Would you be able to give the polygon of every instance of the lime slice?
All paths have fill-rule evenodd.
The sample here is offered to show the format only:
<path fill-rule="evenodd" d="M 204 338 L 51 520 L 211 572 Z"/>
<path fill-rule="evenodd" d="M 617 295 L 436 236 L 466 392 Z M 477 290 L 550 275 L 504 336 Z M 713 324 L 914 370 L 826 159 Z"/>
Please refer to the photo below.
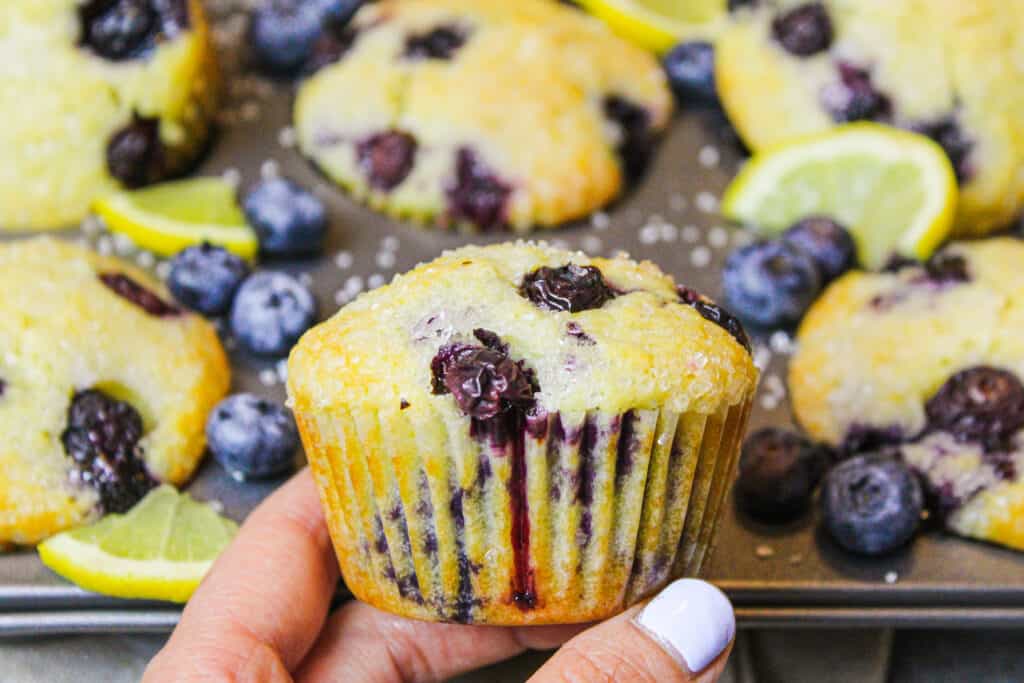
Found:
<path fill-rule="evenodd" d="M 258 241 L 237 203 L 234 186 L 220 178 L 203 177 L 164 183 L 133 191 L 120 192 L 98 199 L 93 206 L 95 212 L 103 218 L 111 232 L 123 234 L 140 246 L 161 255 L 172 256 L 187 247 L 205 242 L 219 245 L 246 259 L 252 259 L 258 251 Z"/>
<path fill-rule="evenodd" d="M 61 533 L 45 541 L 38 548 L 40 558 L 50 569 L 84 589 L 111 596 L 184 602 L 190 597 L 216 558 L 238 530 L 234 522 L 219 515 L 208 505 L 199 502 L 165 484 L 152 491 L 125 515 L 112 514 L 93 525 Z"/>
<path fill-rule="evenodd" d="M 752 157 L 726 191 L 722 206 L 722 215 L 774 235 L 802 218 L 817 214 L 831 216 L 850 229 L 857 243 L 861 266 L 879 269 L 893 254 L 924 260 L 947 238 L 952 228 L 958 194 L 954 171 L 942 148 L 924 136 L 872 123 L 855 123 L 767 150 Z"/>
<path fill-rule="evenodd" d="M 715 37 L 725 24 L 727 15 L 726 0 L 576 0 L 580 5 L 607 23 L 616 32 L 640 46 L 659 52 L 665 52 L 683 40 L 701 38 L 709 39 Z"/>

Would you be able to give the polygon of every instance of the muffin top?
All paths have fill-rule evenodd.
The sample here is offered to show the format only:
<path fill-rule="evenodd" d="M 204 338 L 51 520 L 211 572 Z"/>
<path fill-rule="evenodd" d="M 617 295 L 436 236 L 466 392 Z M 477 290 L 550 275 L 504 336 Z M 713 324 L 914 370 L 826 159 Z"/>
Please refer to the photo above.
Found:
<path fill-rule="evenodd" d="M 898 440 L 916 437 L 929 423 L 928 404 L 944 385 L 960 371 L 978 367 L 993 367 L 1024 378 L 1024 281 L 1024 244 L 1015 239 L 1000 238 L 978 242 L 952 244 L 923 266 L 910 266 L 893 273 L 850 273 L 831 286 L 807 314 L 798 334 L 798 350 L 790 365 L 790 382 L 796 418 L 815 437 L 835 445 L 858 440 L 872 434 Z"/>
<path fill-rule="evenodd" d="M 175 306 L 166 291 L 148 275 L 116 259 L 101 256 L 80 247 L 45 237 L 0 246 L 0 288 L 4 293 L 0 308 L 0 429 L 5 436 L 0 449 L 0 541 L 31 542 L 82 520 L 95 507 L 118 511 L 135 500 L 122 500 L 132 489 L 119 479 L 123 476 L 179 483 L 189 476 L 203 454 L 205 415 L 227 390 L 230 370 L 214 329 L 207 321 Z"/>
<path fill-rule="evenodd" d="M 342 35 L 325 37 L 314 60 L 320 68 L 302 87 L 296 101 L 295 118 L 300 146 L 326 173 L 359 197 L 390 213 L 480 229 L 507 227 L 523 231 L 535 225 L 552 225 L 583 215 L 608 202 L 619 190 L 625 177 L 641 170 L 658 133 L 667 123 L 673 102 L 655 57 L 616 36 L 601 22 L 550 0 L 387 0 L 364 6 Z"/>
<path fill-rule="evenodd" d="M 718 44 L 716 75 L 724 106 L 747 143 L 758 149 L 824 130 L 834 124 L 860 120 L 874 120 L 921 132 L 936 140 L 948 153 L 964 190 L 956 229 L 962 234 L 983 234 L 1002 227 L 1024 207 L 1024 140 L 1018 122 L 1024 118 L 1024 36 L 1019 28 L 1024 20 L 1024 0 L 876 0 L 807 2 L 803 0 L 775 0 L 758 4 L 757 10 L 741 12 Z"/>
<path fill-rule="evenodd" d="M 386 413 L 393 410 L 453 410 L 476 417 L 487 417 L 444 372 L 475 352 L 509 388 L 501 399 L 533 398 L 541 410 L 574 414 L 594 409 L 618 413 L 635 408 L 655 408 L 711 414 L 747 399 L 758 377 L 741 327 L 723 310 L 683 288 L 649 262 L 637 263 L 626 258 L 600 259 L 539 244 L 519 242 L 487 247 L 472 246 L 454 250 L 395 279 L 391 285 L 364 294 L 328 321 L 307 333 L 293 351 L 288 365 L 291 397 L 307 411 L 354 404 Z"/>

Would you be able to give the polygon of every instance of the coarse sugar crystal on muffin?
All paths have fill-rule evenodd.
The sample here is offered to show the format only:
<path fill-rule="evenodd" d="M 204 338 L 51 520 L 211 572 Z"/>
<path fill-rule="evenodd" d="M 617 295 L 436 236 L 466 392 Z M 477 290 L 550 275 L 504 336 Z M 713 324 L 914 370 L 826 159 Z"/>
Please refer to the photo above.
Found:
<path fill-rule="evenodd" d="M 122 187 L 137 187 L 184 171 L 204 148 L 215 108 L 219 75 L 205 17 L 200 0 L 6 0 L 0 4 L 0 149 L 0 229 L 17 230 L 71 227 L 82 219 L 94 198 Z"/>
<path fill-rule="evenodd" d="M 655 57 L 617 37 L 599 21 L 551 0 L 389 0 L 365 5 L 340 35 L 324 35 L 326 57 L 317 63 L 318 70 L 299 88 L 294 115 L 300 149 L 328 175 L 360 200 L 389 215 L 469 230 L 509 229 L 520 233 L 535 227 L 549 227 L 586 215 L 616 198 L 630 177 L 641 173 L 671 112 L 673 100 Z"/>
<path fill-rule="evenodd" d="M 962 189 L 955 229 L 959 236 L 988 234 L 1006 226 L 1024 210 L 1024 37 L 1024 0 L 871 0 L 845 1 L 767 0 L 738 13 L 717 44 L 716 76 L 722 104 L 748 146 L 758 151 L 850 121 L 873 120 L 920 132 L 934 139 L 949 155 Z"/>
<path fill-rule="evenodd" d="M 813 437 L 848 451 L 895 450 L 923 477 L 933 509 L 952 532 L 1024 550 L 1024 356 L 1024 342 L 1020 334 L 1024 320 L 1024 243 L 1006 237 L 981 241 L 952 244 L 923 265 L 906 265 L 884 273 L 851 273 L 836 281 L 812 308 L 801 326 L 790 370 L 790 386 L 796 417 Z"/>
<path fill-rule="evenodd" d="M 583 622 L 610 616 L 682 575 L 698 573 L 713 543 L 715 522 L 730 484 L 757 377 L 746 336 L 736 319 L 711 301 L 679 286 L 650 262 L 595 258 L 538 244 L 519 243 L 454 250 L 362 296 L 302 338 L 289 360 L 289 396 L 320 491 L 346 582 L 358 597 L 383 609 L 421 619 L 498 624 Z"/>
<path fill-rule="evenodd" d="M 204 426 L 207 415 L 229 386 L 229 367 L 214 328 L 207 321 L 176 306 L 165 289 L 143 272 L 122 262 L 64 242 L 41 238 L 0 245 L 0 289 L 5 293 L 0 308 L 0 428 L 5 436 L 0 449 L 0 543 L 32 544 L 65 529 L 91 521 L 107 512 L 124 512 L 160 482 L 180 484 L 189 477 L 201 459 L 205 447 Z"/>

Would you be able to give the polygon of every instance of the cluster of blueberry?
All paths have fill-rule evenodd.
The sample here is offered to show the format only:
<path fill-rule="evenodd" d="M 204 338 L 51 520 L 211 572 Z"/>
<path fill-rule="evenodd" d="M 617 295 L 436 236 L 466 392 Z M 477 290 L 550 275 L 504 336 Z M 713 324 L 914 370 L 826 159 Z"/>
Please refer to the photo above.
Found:
<path fill-rule="evenodd" d="M 938 482 L 922 479 L 900 456 L 900 445 L 914 442 L 932 433 L 950 434 L 957 442 L 982 444 L 987 459 L 1002 465 L 997 472 L 1003 479 L 1016 477 L 1011 461 L 999 458 L 1008 451 L 1010 439 L 1024 426 L 1024 385 L 1011 372 L 987 366 L 976 366 L 959 372 L 950 377 L 925 404 L 927 423 L 923 432 L 909 437 L 896 429 L 882 430 L 853 427 L 840 452 L 812 442 L 796 433 L 776 428 L 766 428 L 752 434 L 743 446 L 737 490 L 738 502 L 749 515 L 766 522 L 788 522 L 806 513 L 820 482 L 821 488 L 819 499 L 823 525 L 841 547 L 865 555 L 882 555 L 905 545 L 918 531 L 926 501 L 938 519 L 965 501 L 951 499 Z"/>
<path fill-rule="evenodd" d="M 779 239 L 759 241 L 736 250 L 728 258 L 722 275 L 725 301 L 737 315 L 753 325 L 766 328 L 791 326 L 797 323 L 824 287 L 856 264 L 856 247 L 850 233 L 836 221 L 824 216 L 810 216 L 794 224 Z"/>
<path fill-rule="evenodd" d="M 317 304 L 311 291 L 296 278 L 284 272 L 267 270 L 251 273 L 246 261 L 220 247 L 205 243 L 181 251 L 172 261 L 167 285 L 180 304 L 208 316 L 226 315 L 232 335 L 244 349 L 259 356 L 280 357 L 286 354 L 304 333 L 317 321 Z M 286 408 L 250 394 L 239 394 L 228 398 L 213 411 L 206 428 L 210 451 L 229 471 L 241 477 L 264 477 L 281 473 L 292 466 L 299 441 L 293 417 Z M 286 178 L 264 180 L 250 190 L 243 200 L 244 214 L 259 236 L 261 253 L 270 258 L 308 255 L 320 251 L 327 228 L 326 208 L 314 195 Z"/>

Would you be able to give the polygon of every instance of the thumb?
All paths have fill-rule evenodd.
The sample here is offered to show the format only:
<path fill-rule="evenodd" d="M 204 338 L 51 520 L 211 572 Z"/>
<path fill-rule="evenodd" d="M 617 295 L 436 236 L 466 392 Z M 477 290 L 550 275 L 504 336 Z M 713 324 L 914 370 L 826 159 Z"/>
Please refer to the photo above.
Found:
<path fill-rule="evenodd" d="M 718 679 L 724 668 L 735 632 L 735 621 L 731 604 L 722 592 L 710 584 L 696 579 L 681 579 L 671 584 L 645 606 L 631 609 L 580 634 L 568 642 L 530 679 L 531 683 L 553 683 L 565 681 L 627 681 L 667 683 L 712 683 Z"/>

